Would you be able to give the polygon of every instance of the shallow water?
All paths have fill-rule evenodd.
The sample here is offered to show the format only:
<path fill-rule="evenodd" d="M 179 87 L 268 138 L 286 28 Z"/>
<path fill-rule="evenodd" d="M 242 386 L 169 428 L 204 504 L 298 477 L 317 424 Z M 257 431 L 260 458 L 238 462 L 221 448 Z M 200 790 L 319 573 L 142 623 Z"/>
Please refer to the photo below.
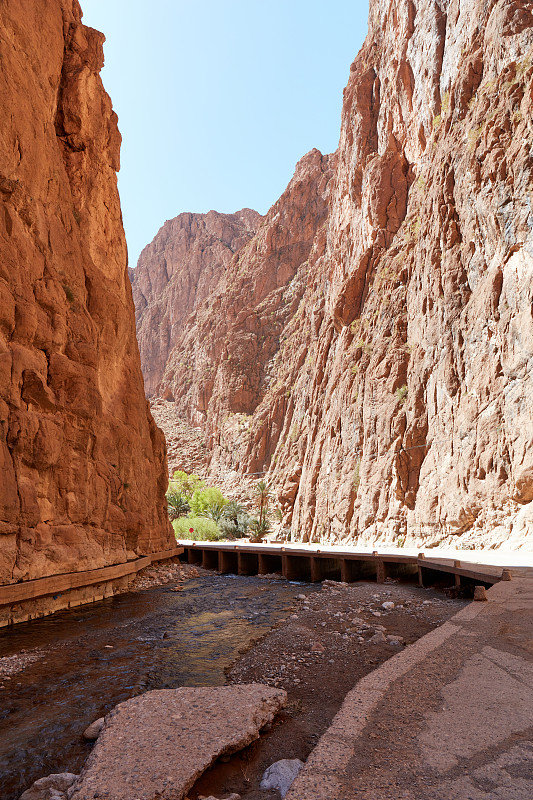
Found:
<path fill-rule="evenodd" d="M 0 631 L 0 658 L 41 648 L 44 656 L 7 680 L 0 681 L 0 739 L 0 800 L 14 800 L 38 778 L 56 772 L 78 772 L 92 747 L 80 738 L 85 727 L 120 702 L 148 690 L 184 686 L 221 685 L 225 683 L 224 669 L 246 648 L 288 613 L 296 593 L 311 593 L 320 587 L 257 578 L 213 575 L 188 581 L 181 592 L 172 592 L 169 586 L 127 594 Z"/>

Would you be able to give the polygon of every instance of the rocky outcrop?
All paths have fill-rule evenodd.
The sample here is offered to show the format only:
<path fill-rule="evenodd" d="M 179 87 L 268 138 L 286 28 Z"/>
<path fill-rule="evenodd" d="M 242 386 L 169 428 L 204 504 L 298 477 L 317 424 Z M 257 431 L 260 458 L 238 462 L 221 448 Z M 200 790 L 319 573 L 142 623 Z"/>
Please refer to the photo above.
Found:
<path fill-rule="evenodd" d="M 256 211 L 244 209 L 234 214 L 222 214 L 212 211 L 206 214 L 184 213 L 165 223 L 154 239 L 142 252 L 135 270 L 130 270 L 136 312 L 137 334 L 141 355 L 146 394 L 150 397 L 154 395 L 163 376 L 168 356 L 183 332 L 187 318 L 204 299 L 215 290 L 225 268 L 235 253 L 248 243 L 255 233 L 262 218 Z"/>
<path fill-rule="evenodd" d="M 352 66 L 344 97 L 340 142 L 335 160 L 312 154 L 301 164 L 323 171 L 323 190 L 300 194 L 298 174 L 248 246 L 232 260 L 218 294 L 207 298 L 173 351 L 161 387 L 170 387 L 180 409 L 207 432 L 213 474 L 264 472 L 275 487 L 293 538 L 307 540 L 511 546 L 533 546 L 533 318 L 532 313 L 533 243 L 531 206 L 533 127 L 533 5 L 523 0 L 437 0 L 371 0 L 368 38 Z M 284 279 L 274 285 L 286 251 L 303 238 L 306 243 Z M 329 165 L 335 166 L 326 210 L 325 187 Z M 277 220 L 292 220 L 279 235 L 271 235 Z M 298 226 L 307 213 L 307 235 L 300 236 Z"/>
<path fill-rule="evenodd" d="M 456 541 L 456 536 L 486 544 L 523 543 L 533 532 L 533 430 L 530 414 L 533 321 L 531 315 L 532 242 L 530 209 L 532 128 L 531 124 L 533 23 L 530 3 L 489 2 L 485 5 L 396 1 L 371 3 L 369 38 L 352 67 L 345 95 L 336 185 L 329 217 L 327 258 L 329 277 L 325 319 L 317 336 L 306 335 L 317 364 L 309 382 L 289 372 L 298 383 L 293 417 L 302 429 L 297 443 L 281 447 L 275 477 L 289 488 L 293 531 L 306 538 L 380 538 L 395 541 Z M 295 498 L 290 497 L 290 458 L 301 467 Z"/>
<path fill-rule="evenodd" d="M 166 462 L 164 439 L 152 420 L 143 392 L 124 234 L 116 182 L 120 142 L 117 120 L 98 74 L 103 63 L 103 35 L 82 25 L 78 0 L 50 0 L 44 14 L 40 4 L 8 0 L 0 6 L 1 50 L 0 96 L 2 111 L 0 166 L 0 584 L 104 566 L 172 546 L 165 506 Z"/>

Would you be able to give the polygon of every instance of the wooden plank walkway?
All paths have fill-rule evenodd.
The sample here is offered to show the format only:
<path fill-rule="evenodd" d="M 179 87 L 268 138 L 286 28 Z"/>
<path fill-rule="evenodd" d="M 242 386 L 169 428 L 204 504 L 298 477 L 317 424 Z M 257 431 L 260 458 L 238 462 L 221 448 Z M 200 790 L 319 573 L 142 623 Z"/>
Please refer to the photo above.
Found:
<path fill-rule="evenodd" d="M 184 553 L 184 548 L 179 545 L 172 549 L 151 554 L 139 558 L 133 561 L 92 570 L 54 575 L 34 580 L 12 584 L 0 585 L 0 606 L 7 605 L 63 592 L 70 590 L 113 580 L 136 573 L 154 562 L 178 556 Z"/>
<path fill-rule="evenodd" d="M 455 583 L 459 586 L 461 578 L 491 586 L 501 580 L 504 568 L 510 570 L 512 575 L 533 575 L 533 554 L 527 554 L 522 558 L 510 553 L 508 560 L 503 553 L 495 556 L 494 551 L 446 551 L 435 555 L 433 550 L 418 551 L 389 548 L 381 550 L 359 549 L 337 546 L 292 544 L 211 542 L 179 540 L 189 563 L 201 565 L 205 568 L 242 575 L 280 573 L 289 580 L 321 581 L 327 578 L 350 582 L 366 578 L 375 578 L 378 583 L 383 583 L 387 577 L 398 577 L 417 574 L 420 585 L 435 578 L 435 573 L 455 575 Z"/>

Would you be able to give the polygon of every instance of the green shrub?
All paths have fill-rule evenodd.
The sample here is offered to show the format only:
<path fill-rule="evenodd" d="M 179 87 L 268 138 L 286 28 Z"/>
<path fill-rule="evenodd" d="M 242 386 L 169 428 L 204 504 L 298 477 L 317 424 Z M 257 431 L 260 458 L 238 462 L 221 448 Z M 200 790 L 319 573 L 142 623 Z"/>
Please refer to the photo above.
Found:
<path fill-rule="evenodd" d="M 210 503 L 201 514 L 201 515 L 213 520 L 218 525 L 222 518 L 227 501 L 225 498 L 219 499 L 217 498 Z"/>
<path fill-rule="evenodd" d="M 272 528 L 270 520 L 265 516 L 261 519 L 255 518 L 251 520 L 249 527 L 250 532 L 250 543 L 260 543 L 266 535 L 270 532 Z"/>
<path fill-rule="evenodd" d="M 250 524 L 251 518 L 245 508 L 236 501 L 232 500 L 227 503 L 223 510 L 222 516 L 218 524 L 220 530 L 224 537 L 228 539 L 237 539 L 245 536 Z"/>
<path fill-rule="evenodd" d="M 397 388 L 395 393 L 398 403 L 402 406 L 405 402 L 407 397 L 408 389 L 407 385 L 404 384 L 403 386 Z"/>
<path fill-rule="evenodd" d="M 72 290 L 68 285 L 62 283 L 62 287 L 64 291 L 65 295 L 67 299 L 71 304 L 73 303 L 75 299 L 74 294 Z"/>
<path fill-rule="evenodd" d="M 190 511 L 190 506 L 185 496 L 175 489 L 170 488 L 166 494 L 167 504 L 169 517 L 171 521 L 180 517 L 187 515 Z"/>
<path fill-rule="evenodd" d="M 192 514 L 198 516 L 217 506 L 225 506 L 228 502 L 219 489 L 215 487 L 206 487 L 208 488 L 197 489 L 195 490 L 189 503 L 190 505 Z"/>
<path fill-rule="evenodd" d="M 181 539 L 189 539 L 197 541 L 218 541 L 221 537 L 221 533 L 217 525 L 213 520 L 200 516 L 191 516 L 187 517 L 182 517 L 172 522 L 176 538 Z M 189 529 L 193 529 L 192 534 Z"/>
<path fill-rule="evenodd" d="M 189 503 L 195 491 L 200 491 L 206 487 L 205 481 L 204 481 L 194 474 L 189 475 L 185 472 L 180 470 L 176 470 L 173 475 L 173 477 L 169 482 L 169 490 L 174 490 L 185 497 L 185 498 Z"/>

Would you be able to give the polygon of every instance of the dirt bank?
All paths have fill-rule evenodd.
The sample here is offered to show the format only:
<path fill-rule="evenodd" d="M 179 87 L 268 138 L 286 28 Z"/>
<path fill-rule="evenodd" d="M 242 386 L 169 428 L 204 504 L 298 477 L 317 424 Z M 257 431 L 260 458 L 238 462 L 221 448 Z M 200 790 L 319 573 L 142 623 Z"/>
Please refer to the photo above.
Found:
<path fill-rule="evenodd" d="M 466 601 L 450 600 L 441 592 L 393 583 L 378 586 L 374 583 L 344 584 L 325 582 L 320 592 L 298 598 L 298 586 L 295 586 L 295 609 L 293 614 L 237 660 L 227 672 L 228 681 L 234 683 L 260 682 L 285 689 L 290 697 L 288 705 L 260 740 L 231 758 L 220 761 L 200 779 L 189 795 L 191 800 L 210 795 L 223 797 L 234 791 L 248 800 L 263 800 L 279 796 L 276 791 L 260 791 L 259 786 L 262 774 L 269 765 L 282 758 L 305 760 L 339 709 L 346 695 L 358 680 L 389 658 L 447 620 L 464 605 Z M 393 608 L 384 608 L 383 603 L 395 604 Z"/>

